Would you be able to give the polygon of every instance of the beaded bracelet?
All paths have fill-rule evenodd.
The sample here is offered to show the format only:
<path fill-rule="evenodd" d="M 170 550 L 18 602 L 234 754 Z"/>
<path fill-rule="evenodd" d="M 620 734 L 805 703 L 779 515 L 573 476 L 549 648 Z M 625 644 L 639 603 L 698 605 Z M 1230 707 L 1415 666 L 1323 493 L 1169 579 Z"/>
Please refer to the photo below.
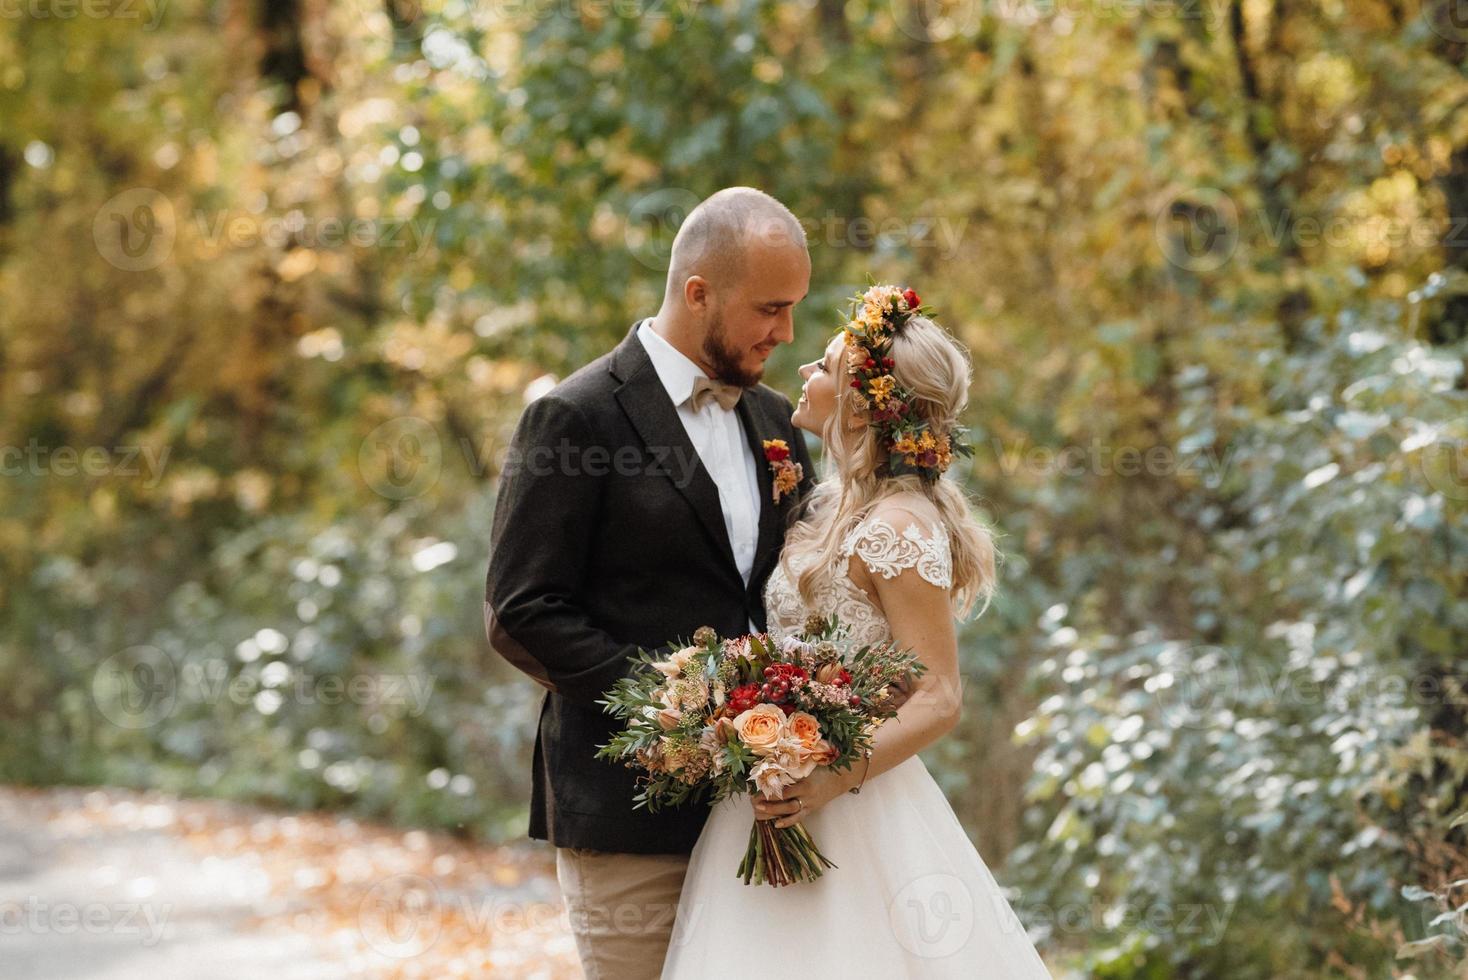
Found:
<path fill-rule="evenodd" d="M 863 770 L 863 775 L 861 781 L 857 787 L 851 788 L 848 792 L 854 795 L 859 793 L 864 785 L 870 766 L 870 762 L 872 750 L 869 746 L 864 753 L 864 757 L 866 764 Z"/>

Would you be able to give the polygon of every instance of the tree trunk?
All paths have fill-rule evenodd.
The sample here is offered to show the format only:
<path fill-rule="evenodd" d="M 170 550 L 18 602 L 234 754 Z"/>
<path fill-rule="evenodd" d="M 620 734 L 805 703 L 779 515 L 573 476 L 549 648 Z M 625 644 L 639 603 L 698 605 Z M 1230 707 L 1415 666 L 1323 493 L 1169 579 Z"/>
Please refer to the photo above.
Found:
<path fill-rule="evenodd" d="M 259 29 L 263 50 L 260 63 L 260 72 L 263 77 L 279 82 L 286 90 L 286 97 L 282 108 L 298 111 L 301 107 L 301 93 L 298 84 L 309 75 L 302 38 L 302 18 L 299 0 L 260 0 L 259 15 Z"/>
<path fill-rule="evenodd" d="M 1245 133 L 1256 162 L 1257 185 L 1266 222 L 1280 233 L 1278 256 L 1285 271 L 1301 264 L 1300 244 L 1296 232 L 1287 172 L 1276 172 L 1269 164 L 1278 112 L 1266 93 L 1262 69 L 1248 48 L 1243 0 L 1233 0 L 1229 9 L 1229 28 L 1244 101 Z M 1286 350 L 1294 350 L 1300 345 L 1302 324 L 1314 305 L 1304 288 L 1294 287 L 1286 290 L 1277 301 L 1276 312 Z M 1277 0 L 1270 13 L 1271 47 L 1277 43 L 1287 13 L 1287 0 Z M 1281 51 L 1280 58 L 1287 59 L 1290 53 Z"/>

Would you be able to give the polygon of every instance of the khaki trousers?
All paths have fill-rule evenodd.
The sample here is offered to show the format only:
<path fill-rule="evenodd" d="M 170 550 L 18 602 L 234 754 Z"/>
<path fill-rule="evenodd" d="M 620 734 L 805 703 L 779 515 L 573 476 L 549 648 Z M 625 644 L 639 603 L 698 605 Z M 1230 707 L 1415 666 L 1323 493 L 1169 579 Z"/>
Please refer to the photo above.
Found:
<path fill-rule="evenodd" d="M 658 980 L 671 938 L 678 902 L 690 857 L 685 854 L 642 854 L 606 852 L 588 849 L 559 847 L 557 851 L 557 873 L 586 980 Z"/>

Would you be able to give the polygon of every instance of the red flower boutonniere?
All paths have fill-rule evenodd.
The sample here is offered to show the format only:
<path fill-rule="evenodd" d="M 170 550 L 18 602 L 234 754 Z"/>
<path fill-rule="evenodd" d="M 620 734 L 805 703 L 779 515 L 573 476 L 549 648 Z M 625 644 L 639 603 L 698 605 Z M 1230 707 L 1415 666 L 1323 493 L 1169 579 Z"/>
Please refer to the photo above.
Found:
<path fill-rule="evenodd" d="M 764 453 L 771 469 L 773 484 L 772 494 L 774 503 L 778 504 L 784 494 L 796 489 L 803 476 L 803 468 L 801 464 L 790 459 L 790 450 L 784 439 L 763 440 Z"/>

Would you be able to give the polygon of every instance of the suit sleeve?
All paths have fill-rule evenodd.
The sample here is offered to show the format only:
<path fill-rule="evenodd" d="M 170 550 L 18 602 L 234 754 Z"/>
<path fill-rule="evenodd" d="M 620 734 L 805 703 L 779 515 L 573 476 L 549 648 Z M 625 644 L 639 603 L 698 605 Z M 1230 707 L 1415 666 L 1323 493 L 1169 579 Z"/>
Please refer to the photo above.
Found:
<path fill-rule="evenodd" d="M 627 671 L 637 646 L 621 643 L 593 624 L 577 599 L 586 571 L 588 548 L 599 513 L 603 477 L 583 471 L 584 450 L 598 443 L 578 406 L 548 394 L 532 402 L 521 416 L 511 443 L 494 510 L 484 608 L 486 635 L 493 650 L 551 691 L 590 708 Z"/>

